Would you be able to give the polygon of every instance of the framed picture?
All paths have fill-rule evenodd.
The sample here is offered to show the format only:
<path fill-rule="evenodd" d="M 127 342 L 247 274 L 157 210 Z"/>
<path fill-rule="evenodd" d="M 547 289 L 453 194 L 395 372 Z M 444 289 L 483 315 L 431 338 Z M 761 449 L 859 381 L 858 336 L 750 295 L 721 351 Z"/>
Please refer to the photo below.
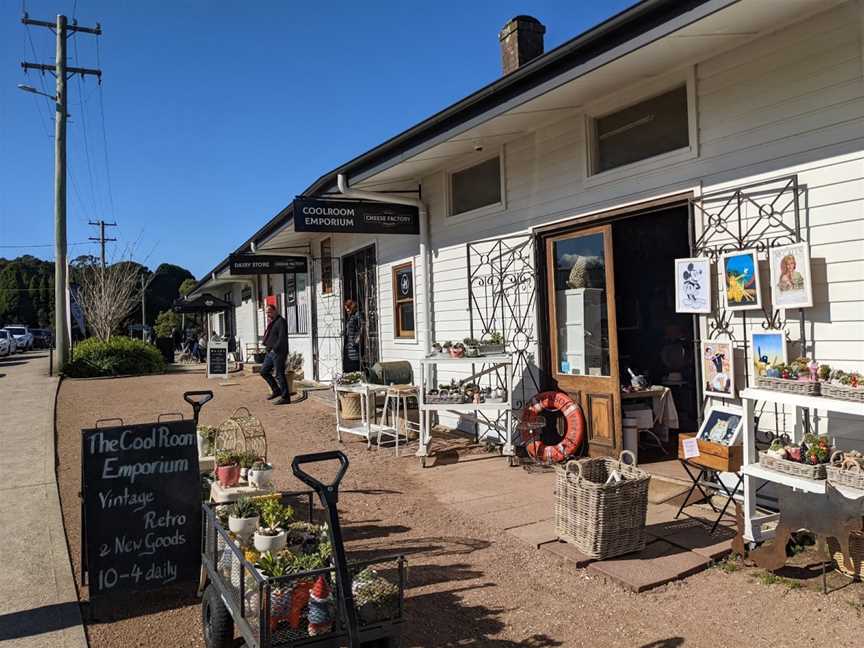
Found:
<path fill-rule="evenodd" d="M 676 312 L 681 313 L 711 313 L 711 264 L 709 259 L 703 258 L 683 258 L 675 260 L 675 278 Z"/>
<path fill-rule="evenodd" d="M 721 255 L 721 268 L 724 287 L 725 305 L 728 310 L 744 310 L 761 308 L 761 291 L 756 250 L 742 250 Z"/>
<path fill-rule="evenodd" d="M 750 336 L 752 372 L 753 378 L 765 375 L 767 368 L 775 364 L 788 362 L 785 333 L 781 331 L 751 331 Z"/>
<path fill-rule="evenodd" d="M 718 341 L 702 341 L 701 346 L 703 390 L 704 395 L 722 398 L 735 398 L 735 392 L 733 345 L 731 341 Z"/>
<path fill-rule="evenodd" d="M 809 248 L 807 243 L 803 242 L 770 248 L 769 253 L 770 275 L 772 304 L 775 309 L 800 308 L 807 308 L 813 306 L 812 283 L 810 265 Z"/>
<path fill-rule="evenodd" d="M 698 431 L 697 438 L 703 441 L 708 441 L 727 446 L 736 445 L 739 441 L 743 424 L 743 409 L 730 406 L 712 406 L 707 409 L 703 422 Z"/>

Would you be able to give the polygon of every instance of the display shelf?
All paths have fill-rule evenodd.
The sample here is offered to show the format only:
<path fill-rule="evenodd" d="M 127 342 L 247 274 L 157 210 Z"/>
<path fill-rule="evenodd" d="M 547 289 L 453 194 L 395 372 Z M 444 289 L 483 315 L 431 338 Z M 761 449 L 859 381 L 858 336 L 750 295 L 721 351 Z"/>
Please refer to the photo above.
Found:
<path fill-rule="evenodd" d="M 864 403 L 819 396 L 810 396 L 778 391 L 755 388 L 746 388 L 740 394 L 741 398 L 756 401 L 768 401 L 800 408 L 822 410 L 860 416 L 864 416 Z"/>
<path fill-rule="evenodd" d="M 510 404 L 507 402 L 492 403 L 487 402 L 483 403 L 424 403 L 422 409 L 432 411 L 442 411 L 467 412 L 485 410 L 499 410 L 510 409 Z"/>
<path fill-rule="evenodd" d="M 741 468 L 745 475 L 763 480 L 780 484 L 811 493 L 824 494 L 826 490 L 826 480 L 818 480 L 801 477 L 766 468 L 758 464 L 749 464 Z M 837 489 L 843 496 L 849 499 L 857 499 L 864 496 L 864 490 L 857 489 L 832 483 L 833 487 Z"/>
<path fill-rule="evenodd" d="M 468 364 L 512 364 L 512 357 L 505 355 L 495 355 L 493 356 L 485 356 L 454 358 L 451 356 L 430 356 L 420 360 L 420 364 L 439 364 L 443 365 Z"/>

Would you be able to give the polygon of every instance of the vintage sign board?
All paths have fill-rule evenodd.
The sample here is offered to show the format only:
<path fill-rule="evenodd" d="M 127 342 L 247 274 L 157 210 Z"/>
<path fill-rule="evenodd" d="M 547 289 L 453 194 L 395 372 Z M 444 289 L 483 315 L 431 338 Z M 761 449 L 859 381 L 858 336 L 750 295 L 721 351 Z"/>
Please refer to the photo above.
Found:
<path fill-rule="evenodd" d="M 228 371 L 228 342 L 212 340 L 208 342 L 207 353 L 207 378 L 220 378 L 227 379 Z"/>
<path fill-rule="evenodd" d="M 200 575 L 201 515 L 200 481 L 195 423 L 181 420 L 82 430 L 82 484 L 85 555 L 91 596 L 160 588 L 177 582 L 197 581 Z"/>
<path fill-rule="evenodd" d="M 229 269 L 231 275 L 248 275 L 294 273 L 308 273 L 308 265 L 306 256 L 288 256 L 241 254 L 230 254 L 229 259 Z"/>
<path fill-rule="evenodd" d="M 332 200 L 298 197 L 293 201 L 293 215 L 295 232 L 367 233 L 372 234 L 400 234 L 415 235 L 419 234 L 419 214 L 416 206 L 373 202 Z"/>

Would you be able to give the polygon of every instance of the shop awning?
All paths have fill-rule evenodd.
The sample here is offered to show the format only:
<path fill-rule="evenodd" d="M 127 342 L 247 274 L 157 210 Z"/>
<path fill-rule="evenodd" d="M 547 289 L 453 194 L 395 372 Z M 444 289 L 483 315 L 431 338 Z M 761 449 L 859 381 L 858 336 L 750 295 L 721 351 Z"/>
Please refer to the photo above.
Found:
<path fill-rule="evenodd" d="M 174 312 L 179 313 L 212 313 L 225 311 L 233 308 L 233 304 L 216 297 L 209 293 L 205 293 L 193 299 L 180 298 L 174 301 L 173 308 Z"/>

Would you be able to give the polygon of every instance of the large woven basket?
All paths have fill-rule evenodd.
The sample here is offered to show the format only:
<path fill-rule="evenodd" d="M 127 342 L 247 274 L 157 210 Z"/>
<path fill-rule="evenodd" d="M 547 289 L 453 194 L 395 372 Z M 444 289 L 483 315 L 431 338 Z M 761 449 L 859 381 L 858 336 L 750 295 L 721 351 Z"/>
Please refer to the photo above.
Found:
<path fill-rule="evenodd" d="M 575 545 L 580 552 L 591 558 L 604 559 L 642 550 L 646 543 L 646 521 L 650 475 L 636 466 L 635 457 L 628 451 L 623 451 L 619 459 L 599 458 L 570 461 L 563 467 L 557 467 L 555 511 L 556 530 L 559 537 Z M 617 471 L 623 477 L 622 481 L 606 483 L 613 471 Z M 623 463 L 625 453 L 630 456 L 632 464 Z"/>
<path fill-rule="evenodd" d="M 844 452 L 837 451 L 832 454 L 831 460 L 826 467 L 826 471 L 827 479 L 834 484 L 846 486 L 858 489 L 864 490 L 864 470 L 858 462 L 853 459 L 843 457 Z"/>
<path fill-rule="evenodd" d="M 814 396 L 820 394 L 820 382 L 792 380 L 762 376 L 756 376 L 756 385 L 760 388 L 797 394 Z"/>
<path fill-rule="evenodd" d="M 338 396 L 341 418 L 345 420 L 358 420 L 362 418 L 361 401 L 362 395 L 348 392 L 339 392 Z"/>
<path fill-rule="evenodd" d="M 766 468 L 780 472 L 800 477 L 817 480 L 821 480 L 826 478 L 826 464 L 812 465 L 778 458 L 770 455 L 763 451 L 759 451 L 759 464 Z"/>
<path fill-rule="evenodd" d="M 849 552 L 852 565 L 852 570 L 848 565 L 840 549 L 840 545 L 835 538 L 829 537 L 827 542 L 829 550 L 835 560 L 838 570 L 846 575 L 860 579 L 864 579 L 864 533 L 860 532 L 851 532 L 849 538 Z"/>
<path fill-rule="evenodd" d="M 844 385 L 840 385 L 829 383 L 821 383 L 821 395 L 826 397 L 857 402 L 864 402 L 864 387 L 852 387 Z"/>

